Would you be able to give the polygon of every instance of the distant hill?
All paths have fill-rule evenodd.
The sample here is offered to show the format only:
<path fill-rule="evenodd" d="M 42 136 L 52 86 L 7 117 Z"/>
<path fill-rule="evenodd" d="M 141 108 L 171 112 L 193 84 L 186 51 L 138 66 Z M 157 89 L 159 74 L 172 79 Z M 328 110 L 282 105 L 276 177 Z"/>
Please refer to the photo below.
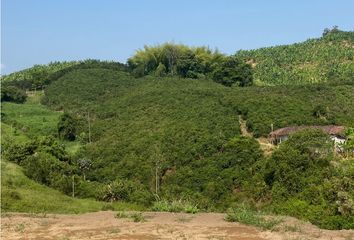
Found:
<path fill-rule="evenodd" d="M 1 76 L 1 80 L 2 84 L 8 84 L 9 82 L 18 83 L 22 88 L 26 89 L 37 88 L 42 86 L 44 81 L 49 77 L 49 75 L 53 73 L 80 63 L 79 61 L 73 61 L 67 62 L 52 62 L 48 64 L 44 65 L 35 65 L 32 67 L 19 71 L 6 75 Z"/>
<path fill-rule="evenodd" d="M 314 39 L 310 39 L 305 42 L 279 46 L 269 47 L 246 51 L 244 50 L 239 51 L 236 55 L 243 57 L 245 61 L 252 65 L 254 70 L 254 80 L 256 85 L 265 85 L 269 86 L 280 85 L 295 85 L 319 83 L 333 83 L 354 82 L 354 32 L 346 32 L 337 30 L 329 32 L 321 38 Z"/>
<path fill-rule="evenodd" d="M 118 62 L 108 61 L 103 61 L 91 59 L 86 59 L 88 60 L 65 62 L 53 62 L 46 65 L 34 65 L 33 67 L 9 74 L 1 77 L 1 83 L 5 86 L 10 85 L 15 86 L 22 89 L 29 90 L 34 90 L 43 89 L 51 83 L 60 77 L 73 70 L 78 69 L 99 68 L 119 70 L 125 70 L 125 65 Z"/>

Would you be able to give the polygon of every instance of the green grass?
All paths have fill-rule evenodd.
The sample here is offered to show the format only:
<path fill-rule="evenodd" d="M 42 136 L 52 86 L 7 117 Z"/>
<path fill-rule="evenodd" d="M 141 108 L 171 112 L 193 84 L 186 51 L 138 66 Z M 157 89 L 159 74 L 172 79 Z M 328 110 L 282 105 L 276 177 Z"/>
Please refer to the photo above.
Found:
<path fill-rule="evenodd" d="M 161 201 L 157 201 L 153 203 L 152 209 L 153 211 L 172 212 L 182 212 L 195 214 L 195 213 L 199 212 L 197 205 L 189 203 L 188 201 L 176 200 L 172 201 L 162 200 Z"/>
<path fill-rule="evenodd" d="M 80 142 L 76 141 L 71 142 L 67 141 L 64 141 L 63 143 L 67 152 L 71 155 L 73 155 L 78 152 L 82 145 Z"/>
<path fill-rule="evenodd" d="M 239 222 L 244 224 L 251 225 L 259 227 L 263 229 L 271 230 L 277 225 L 283 221 L 280 218 L 268 219 L 263 216 L 259 213 L 249 208 L 244 205 L 237 206 L 239 207 L 229 209 L 225 218 L 226 221 L 233 222 Z"/>
<path fill-rule="evenodd" d="M 139 211 L 144 209 L 142 207 L 134 204 L 121 202 L 108 203 L 87 199 L 77 199 L 67 196 L 60 192 L 39 184 L 27 178 L 22 172 L 22 168 L 15 164 L 2 160 L 1 165 L 1 173 L 2 177 L 1 186 L 1 207 L 3 212 L 19 212 L 42 213 L 80 213 L 106 210 L 108 205 L 110 210 L 114 210 L 118 211 L 125 210 L 135 210 Z"/>
<path fill-rule="evenodd" d="M 59 117 L 62 113 L 50 109 L 40 103 L 44 93 L 41 91 L 30 91 L 26 102 L 24 104 L 8 103 L 9 102 L 2 103 L 2 112 L 4 115 L 1 125 L 2 129 L 2 141 L 21 143 L 29 140 L 34 137 L 38 136 L 57 135 L 57 126 Z M 65 148 L 69 154 L 73 155 L 79 150 L 82 145 L 80 142 L 76 141 L 72 142 L 64 141 Z"/>
<path fill-rule="evenodd" d="M 10 142 L 23 143 L 29 140 L 29 138 L 25 135 L 21 133 L 22 132 L 16 129 L 16 128 L 2 122 L 1 123 L 1 141 L 4 142 Z"/>
<path fill-rule="evenodd" d="M 42 105 L 36 104 L 27 103 L 23 104 L 19 104 L 7 102 L 2 103 L 2 113 L 4 114 L 3 121 L 4 122 L 9 125 L 15 127 L 30 137 L 39 136 L 55 135 L 57 132 L 57 127 L 58 119 L 61 113 L 49 109 Z"/>
<path fill-rule="evenodd" d="M 42 97 L 43 99 L 44 93 L 43 91 L 28 91 L 27 94 L 28 95 L 26 101 L 27 104 L 35 105 L 36 103 L 37 105 L 40 104 Z"/>

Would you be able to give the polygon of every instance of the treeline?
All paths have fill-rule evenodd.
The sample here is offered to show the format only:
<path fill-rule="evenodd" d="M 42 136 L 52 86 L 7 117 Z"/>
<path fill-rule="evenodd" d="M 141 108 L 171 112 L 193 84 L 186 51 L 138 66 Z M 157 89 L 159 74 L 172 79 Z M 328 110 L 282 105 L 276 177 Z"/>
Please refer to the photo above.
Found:
<path fill-rule="evenodd" d="M 195 47 L 195 48 L 180 44 L 165 43 L 165 44 L 154 46 L 145 46 L 143 50 L 138 50 L 133 57 L 129 58 L 127 62 L 129 68 L 134 76 L 139 77 L 149 75 L 160 76 L 177 76 L 185 78 L 210 78 L 219 83 L 228 86 L 235 84 L 239 86 L 247 86 L 252 85 L 252 70 L 250 65 L 246 63 L 241 59 L 234 56 L 227 56 L 217 51 L 213 51 L 205 47 Z"/>

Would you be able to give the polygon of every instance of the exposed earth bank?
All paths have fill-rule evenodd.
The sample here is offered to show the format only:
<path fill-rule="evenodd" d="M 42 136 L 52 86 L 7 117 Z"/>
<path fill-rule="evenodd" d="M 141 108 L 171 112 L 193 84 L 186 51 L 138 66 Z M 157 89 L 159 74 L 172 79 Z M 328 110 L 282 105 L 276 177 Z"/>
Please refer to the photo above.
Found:
<path fill-rule="evenodd" d="M 283 222 L 277 226 L 275 230 L 271 231 L 264 231 L 254 227 L 236 223 L 231 223 L 224 220 L 225 215 L 217 213 L 201 213 L 195 214 L 152 212 L 147 212 L 143 214 L 145 222 L 134 222 L 129 218 L 116 218 L 116 212 L 106 211 L 104 212 L 99 212 L 76 215 L 50 214 L 46 215 L 42 214 L 27 214 L 11 213 L 3 214 L 1 220 L 1 239 L 46 239 L 65 240 L 88 239 L 98 240 L 125 239 L 129 240 L 136 239 L 213 239 L 261 240 L 266 239 L 278 240 L 287 239 L 307 239 L 342 240 L 354 239 L 354 230 L 349 230 L 333 231 L 320 229 L 308 223 L 302 222 L 296 219 L 288 217 L 283 218 Z"/>

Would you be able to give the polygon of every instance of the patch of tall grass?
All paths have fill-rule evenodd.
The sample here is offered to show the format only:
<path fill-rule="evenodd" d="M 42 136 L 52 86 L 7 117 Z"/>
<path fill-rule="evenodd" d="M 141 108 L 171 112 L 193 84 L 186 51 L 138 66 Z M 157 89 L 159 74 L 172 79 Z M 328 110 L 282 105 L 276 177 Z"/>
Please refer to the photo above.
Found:
<path fill-rule="evenodd" d="M 260 213 L 255 211 L 243 204 L 241 204 L 236 207 L 232 208 L 229 209 L 225 218 L 226 221 L 233 222 L 237 222 L 262 228 L 262 229 L 271 230 L 277 225 L 283 221 L 279 218 L 271 218 L 269 217 L 267 218 Z"/>
<path fill-rule="evenodd" d="M 198 208 L 198 206 L 187 201 L 181 200 L 176 200 L 170 201 L 164 200 L 161 200 L 154 202 L 152 208 L 153 211 L 172 212 L 181 212 L 190 213 L 194 214 L 200 211 Z"/>

